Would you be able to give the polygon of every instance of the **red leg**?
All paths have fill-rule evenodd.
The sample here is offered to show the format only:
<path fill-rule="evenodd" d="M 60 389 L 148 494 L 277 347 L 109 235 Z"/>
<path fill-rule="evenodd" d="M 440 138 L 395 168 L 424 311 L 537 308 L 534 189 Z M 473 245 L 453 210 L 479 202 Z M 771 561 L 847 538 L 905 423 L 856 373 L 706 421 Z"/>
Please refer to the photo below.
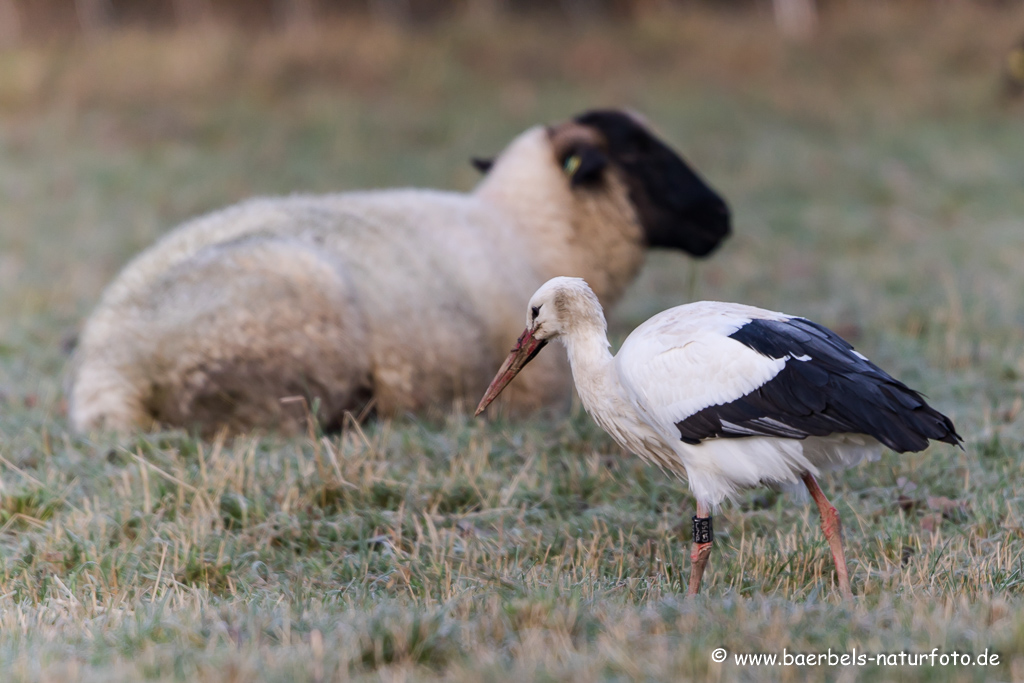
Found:
<path fill-rule="evenodd" d="M 802 478 L 812 497 L 818 506 L 821 517 L 821 527 L 830 546 L 833 556 L 841 593 L 846 600 L 852 600 L 853 596 L 850 584 L 843 544 L 841 523 L 836 509 L 831 504 L 823 492 L 812 474 L 808 472 L 803 474 Z"/>
<path fill-rule="evenodd" d="M 711 542 L 699 543 L 693 542 L 691 552 L 691 572 L 689 584 L 688 595 L 693 596 L 698 594 L 703 574 L 710 555 L 712 544 Z M 710 512 L 707 506 L 699 502 L 697 504 L 697 517 L 710 517 Z"/>

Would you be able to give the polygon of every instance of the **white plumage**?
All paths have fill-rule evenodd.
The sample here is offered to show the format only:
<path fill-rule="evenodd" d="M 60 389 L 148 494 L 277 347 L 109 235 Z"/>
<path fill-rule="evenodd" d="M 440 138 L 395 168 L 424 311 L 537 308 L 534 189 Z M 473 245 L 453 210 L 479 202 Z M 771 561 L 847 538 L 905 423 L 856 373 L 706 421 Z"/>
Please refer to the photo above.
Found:
<path fill-rule="evenodd" d="M 757 319 L 788 320 L 791 316 L 744 305 L 718 302 L 698 302 L 669 309 L 649 319 L 630 334 L 613 360 L 622 391 L 637 414 L 666 441 L 673 445 L 678 464 L 683 467 L 695 496 L 715 508 L 738 490 L 764 484 L 797 484 L 805 471 L 814 474 L 837 465 L 851 466 L 865 457 L 877 457 L 881 447 L 877 440 L 865 436 L 842 434 L 802 440 L 760 436 L 753 432 L 748 439 L 709 439 L 695 445 L 681 442 L 676 424 L 707 407 L 726 404 L 747 395 L 774 379 L 789 362 L 804 362 L 788 354 L 777 359 L 759 353 L 729 336 L 747 323 Z M 583 403 L 596 410 L 599 397 L 588 396 Z"/>
<path fill-rule="evenodd" d="M 704 301 L 670 309 L 653 317 L 632 331 L 615 357 L 610 353 L 605 320 L 599 301 L 585 281 L 560 276 L 545 283 L 531 298 L 526 329 L 477 408 L 478 415 L 550 338 L 564 342 L 578 392 L 587 412 L 624 448 L 687 480 L 698 504 L 698 516 L 710 526 L 710 512 L 739 489 L 765 484 L 805 483 L 822 511 L 823 527 L 834 553 L 842 592 L 851 596 L 842 550 L 838 517 L 813 478 L 821 471 L 877 456 L 883 443 L 898 451 L 922 450 L 931 438 L 958 445 L 959 439 L 951 422 L 926 404 L 919 394 L 887 375 L 831 331 L 802 318 L 737 304 Z M 691 593 L 697 590 L 710 547 L 710 534 L 707 542 L 695 544 Z"/>

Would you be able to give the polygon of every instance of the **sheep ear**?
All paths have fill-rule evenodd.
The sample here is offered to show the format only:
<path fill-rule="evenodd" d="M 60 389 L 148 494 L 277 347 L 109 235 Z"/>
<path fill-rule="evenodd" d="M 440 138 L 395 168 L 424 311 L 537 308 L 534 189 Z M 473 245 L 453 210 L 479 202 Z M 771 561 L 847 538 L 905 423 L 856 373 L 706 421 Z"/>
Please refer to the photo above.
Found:
<path fill-rule="evenodd" d="M 564 167 L 566 172 L 570 177 L 571 186 L 575 187 L 592 183 L 598 180 L 609 163 L 607 156 L 598 148 L 589 146 L 577 150 L 567 158 Z"/>
<path fill-rule="evenodd" d="M 488 158 L 473 157 L 470 161 L 474 168 L 476 168 L 481 174 L 485 174 L 489 172 L 495 163 L 493 158 L 488 159 Z"/>

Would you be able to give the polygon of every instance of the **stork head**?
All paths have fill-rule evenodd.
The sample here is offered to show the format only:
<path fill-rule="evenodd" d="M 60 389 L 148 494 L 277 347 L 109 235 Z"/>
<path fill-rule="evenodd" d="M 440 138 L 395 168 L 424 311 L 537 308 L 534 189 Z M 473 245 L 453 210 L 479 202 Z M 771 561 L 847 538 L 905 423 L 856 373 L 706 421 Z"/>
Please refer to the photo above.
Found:
<path fill-rule="evenodd" d="M 598 326 L 603 333 L 606 328 L 606 323 L 601 305 L 596 295 L 585 280 L 575 277 L 555 277 L 543 284 L 532 296 L 528 306 L 525 332 L 536 339 L 546 341 L 559 337 L 582 326 Z"/>
<path fill-rule="evenodd" d="M 550 340 L 561 337 L 581 328 L 597 328 L 604 334 L 606 326 L 603 310 L 596 295 L 583 279 L 571 277 L 556 277 L 543 284 L 531 298 L 527 310 L 527 326 L 489 386 L 475 413 L 479 415 L 501 392 L 522 369 L 531 361 Z"/>

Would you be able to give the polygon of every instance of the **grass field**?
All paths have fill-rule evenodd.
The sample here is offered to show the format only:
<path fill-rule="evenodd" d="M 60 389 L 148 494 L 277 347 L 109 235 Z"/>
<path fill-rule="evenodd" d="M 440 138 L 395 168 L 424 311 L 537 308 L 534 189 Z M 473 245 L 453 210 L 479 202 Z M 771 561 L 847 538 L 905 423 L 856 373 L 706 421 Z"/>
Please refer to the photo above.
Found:
<path fill-rule="evenodd" d="M 478 25 L 467 20 L 416 31 L 355 23 L 326 25 L 308 33 L 247 36 L 214 27 L 191 35 L 123 32 L 95 41 L 0 51 L 0 664 L 4 681 L 659 680 L 1024 680 L 1024 225 L 1024 108 L 999 100 L 999 60 L 1024 29 L 1024 11 L 889 4 L 826 14 L 821 37 L 804 46 L 779 43 L 767 17 L 709 13 L 653 14 L 623 26 Z M 833 327 L 955 419 L 966 451 L 943 446 L 874 463 L 828 478 L 824 486 L 843 516 L 856 603 L 841 605 L 814 506 L 763 490 L 749 492 L 715 518 L 718 541 L 700 599 L 684 601 L 693 500 L 683 485 L 623 454 L 578 408 L 566 419 L 487 423 L 463 416 L 347 425 L 343 434 L 290 439 L 260 434 L 209 443 L 175 432 L 125 439 L 68 433 L 61 390 L 67 348 L 101 291 L 127 259 L 183 219 L 254 194 L 408 185 L 469 188 L 475 180 L 468 156 L 493 153 L 524 127 L 609 103 L 643 111 L 734 204 L 736 234 L 712 260 L 696 265 L 677 254 L 656 254 L 611 319 L 616 340 L 657 310 L 698 297 L 741 301 L 809 316 Z M 998 652 L 995 667 L 756 667 L 710 661 L 716 646 L 732 652 Z"/>

